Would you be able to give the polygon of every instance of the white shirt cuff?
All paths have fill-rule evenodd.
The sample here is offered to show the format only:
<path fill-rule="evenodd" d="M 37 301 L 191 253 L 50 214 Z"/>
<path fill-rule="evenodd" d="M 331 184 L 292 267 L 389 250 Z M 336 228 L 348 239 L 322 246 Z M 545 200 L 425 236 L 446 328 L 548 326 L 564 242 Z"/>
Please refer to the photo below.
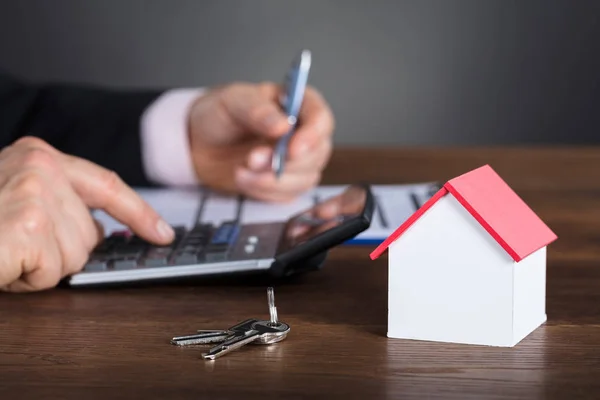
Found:
<path fill-rule="evenodd" d="M 141 132 L 142 162 L 148 179 L 155 184 L 170 186 L 187 186 L 198 185 L 199 183 L 193 164 L 188 134 L 189 110 L 196 99 L 204 93 L 205 89 L 178 89 L 165 92 L 147 108 L 141 118 Z"/>

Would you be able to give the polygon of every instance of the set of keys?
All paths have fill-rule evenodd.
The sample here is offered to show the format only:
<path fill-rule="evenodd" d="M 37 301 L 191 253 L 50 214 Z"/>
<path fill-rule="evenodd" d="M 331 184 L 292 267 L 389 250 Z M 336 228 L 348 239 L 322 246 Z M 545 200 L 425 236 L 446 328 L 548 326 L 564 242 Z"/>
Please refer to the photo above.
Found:
<path fill-rule="evenodd" d="M 279 342 L 286 338 L 290 330 L 290 326 L 287 324 L 278 320 L 277 311 L 275 304 L 273 288 L 269 287 L 267 292 L 270 320 L 248 319 L 226 330 L 199 330 L 196 334 L 174 337 L 171 341 L 172 344 L 177 346 L 202 345 L 218 343 L 207 352 L 202 354 L 203 358 L 209 360 L 213 360 L 241 347 L 249 343 L 256 344 L 263 344 L 267 345 Z"/>

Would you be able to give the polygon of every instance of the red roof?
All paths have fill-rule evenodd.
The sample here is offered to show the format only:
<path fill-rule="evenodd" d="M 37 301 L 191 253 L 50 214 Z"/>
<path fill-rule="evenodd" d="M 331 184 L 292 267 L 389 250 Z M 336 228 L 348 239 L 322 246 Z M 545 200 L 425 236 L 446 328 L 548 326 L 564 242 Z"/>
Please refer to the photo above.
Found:
<path fill-rule="evenodd" d="M 441 198 L 449 193 L 454 196 L 457 200 L 486 230 L 504 249 L 517 262 L 557 239 L 557 237 L 544 223 L 488 164 L 450 180 L 433 196 L 370 254 L 372 260 L 378 258 L 388 247 L 394 241 L 414 223 L 434 204 Z"/>

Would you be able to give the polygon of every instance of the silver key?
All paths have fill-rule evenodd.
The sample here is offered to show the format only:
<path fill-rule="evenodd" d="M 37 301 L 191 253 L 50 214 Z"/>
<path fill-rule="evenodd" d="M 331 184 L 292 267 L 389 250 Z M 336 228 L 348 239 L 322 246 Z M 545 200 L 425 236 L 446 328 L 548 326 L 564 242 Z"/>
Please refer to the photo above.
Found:
<path fill-rule="evenodd" d="M 182 346 L 202 344 L 210 344 L 222 342 L 231 339 L 240 334 L 248 327 L 244 325 L 248 320 L 229 328 L 228 330 L 198 330 L 196 334 L 175 337 L 171 339 L 171 343 L 178 346 Z M 259 321 L 255 319 L 251 319 L 254 321 Z"/>
<path fill-rule="evenodd" d="M 270 344 L 282 341 L 287 335 L 290 330 L 289 326 L 283 322 L 259 321 L 251 319 L 238 324 L 236 332 L 233 338 L 229 339 L 218 345 L 210 349 L 208 353 L 204 353 L 203 356 L 206 359 L 213 360 L 241 347 L 248 343 L 257 342 L 263 344 Z"/>
<path fill-rule="evenodd" d="M 270 317 L 270 321 L 252 320 L 247 320 L 231 329 L 237 331 L 233 337 L 214 347 L 207 353 L 203 354 L 203 358 L 213 360 L 238 348 L 248 343 L 259 344 L 271 344 L 279 342 L 286 338 L 290 330 L 289 325 L 279 321 L 275 304 L 273 287 L 269 287 L 267 291 L 268 302 Z"/>
<path fill-rule="evenodd" d="M 183 346 L 201 344 L 207 344 L 218 343 L 228 339 L 234 332 L 227 330 L 199 330 L 196 334 L 173 337 L 171 340 L 171 344 L 179 346 Z"/>
<path fill-rule="evenodd" d="M 276 343 L 286 338 L 290 329 L 289 325 L 283 323 L 278 320 L 277 311 L 275 304 L 273 288 L 269 287 L 267 292 L 270 318 L 269 322 L 255 319 L 248 319 L 226 330 L 198 330 L 198 333 L 190 335 L 180 336 L 172 338 L 171 343 L 178 346 L 196 345 L 218 343 L 222 343 L 212 348 L 209 352 L 203 355 L 206 359 L 214 359 L 220 356 L 249 343 L 258 344 L 271 344 Z"/>

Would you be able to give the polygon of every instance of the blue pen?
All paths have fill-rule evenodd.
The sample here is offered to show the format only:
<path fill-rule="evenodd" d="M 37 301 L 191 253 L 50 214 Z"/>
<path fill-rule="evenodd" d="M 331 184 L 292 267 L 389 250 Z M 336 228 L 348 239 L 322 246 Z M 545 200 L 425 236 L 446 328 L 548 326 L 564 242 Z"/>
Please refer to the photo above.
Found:
<path fill-rule="evenodd" d="M 285 78 L 281 100 L 281 105 L 287 117 L 290 128 L 288 132 L 278 141 L 274 150 L 272 161 L 272 168 L 278 179 L 283 172 L 286 159 L 289 142 L 295 131 L 298 115 L 303 101 L 304 95 L 306 89 L 311 62 L 311 54 L 309 50 L 303 50 L 294 60 L 288 73 Z"/>

